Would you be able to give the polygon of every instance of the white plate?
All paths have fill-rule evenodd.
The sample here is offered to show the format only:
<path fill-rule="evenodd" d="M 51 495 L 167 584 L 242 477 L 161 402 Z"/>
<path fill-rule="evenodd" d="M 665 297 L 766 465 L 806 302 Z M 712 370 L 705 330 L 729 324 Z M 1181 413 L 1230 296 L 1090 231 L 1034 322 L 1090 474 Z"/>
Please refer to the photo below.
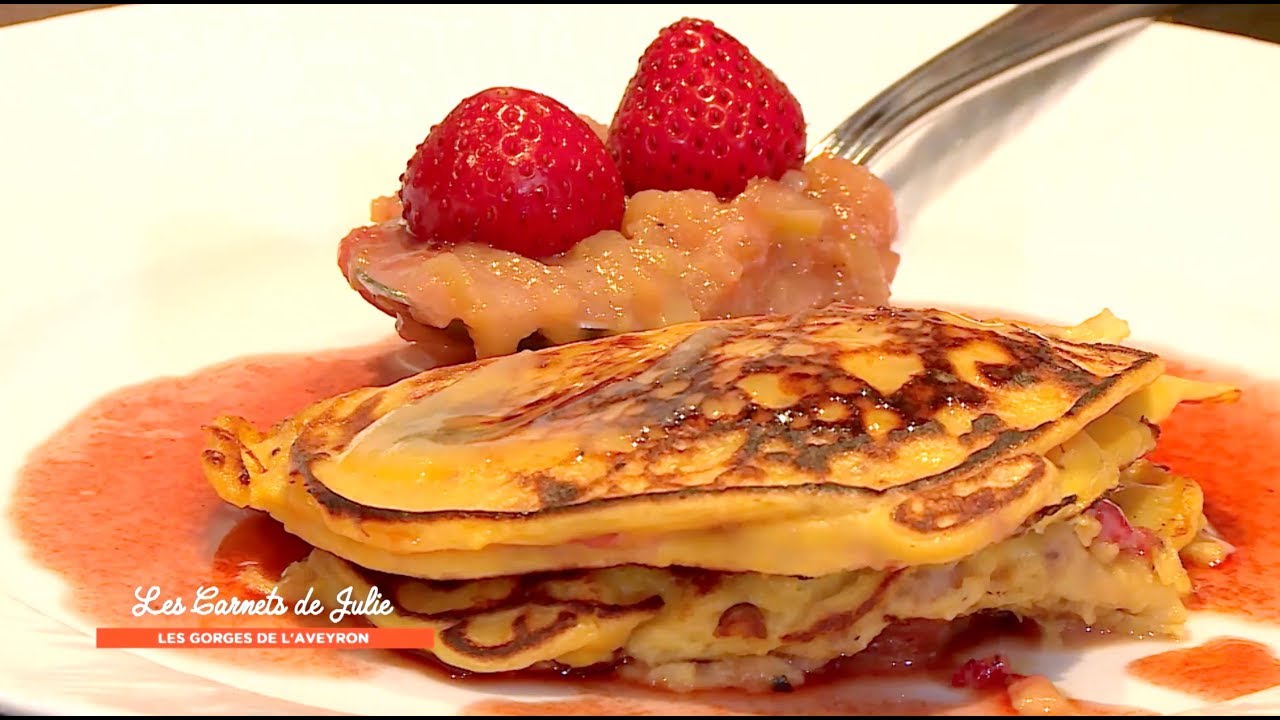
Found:
<path fill-rule="evenodd" d="M 93 398 L 120 385 L 251 353 L 342 346 L 386 335 L 389 323 L 347 290 L 333 264 L 336 241 L 366 216 L 368 199 L 391 190 L 413 146 L 458 99 L 485 86 L 511 84 L 537 88 L 584 112 L 607 119 L 639 53 L 659 27 L 685 14 L 711 17 L 744 40 L 791 85 L 818 136 L 886 83 L 1003 10 L 1000 6 L 761 8 L 683 6 L 591 9 L 202 8 L 126 7 L 0 30 L 0 217 L 8 272 L 0 288 L 0 394 L 8 407 L 0 453 L 0 497 L 6 498 L 25 453 Z M 1264 377 L 1280 377 L 1280 283 L 1275 283 L 1280 187 L 1280 103 L 1265 79 L 1280 77 L 1280 47 L 1182 28 L 1157 26 L 1123 44 L 908 223 L 897 299 L 1000 307 L 1069 321 L 1107 305 L 1132 322 L 1139 339 L 1224 360 Z M 182 706 L 209 712 L 364 711 L 450 713 L 483 693 L 398 669 L 358 680 L 265 677 L 178 651 L 140 656 L 92 648 L 83 623 L 57 609 L 62 583 L 30 564 L 9 528 L 0 528 L 2 587 L 23 603 L 0 596 L 0 705 L 63 712 L 159 712 Z M 1153 647 L 1114 646 L 1067 658 L 1045 655 L 1036 660 L 1077 697 L 1173 712 L 1196 710 L 1197 700 L 1125 677 L 1121 664 Z M 1202 615 L 1191 623 L 1192 639 L 1235 633 L 1280 646 L 1280 631 Z"/>

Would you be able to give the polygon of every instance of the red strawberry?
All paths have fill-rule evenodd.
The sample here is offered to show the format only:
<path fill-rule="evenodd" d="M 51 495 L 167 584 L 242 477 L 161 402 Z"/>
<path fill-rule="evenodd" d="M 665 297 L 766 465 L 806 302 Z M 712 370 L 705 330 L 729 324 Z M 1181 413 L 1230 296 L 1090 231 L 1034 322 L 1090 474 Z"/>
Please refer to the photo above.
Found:
<path fill-rule="evenodd" d="M 492 88 L 460 102 L 420 144 L 402 176 L 403 216 L 411 233 L 422 240 L 443 243 L 475 242 L 537 258 L 562 252 L 598 231 L 620 227 L 625 201 L 620 175 L 606 148 L 590 127 L 562 104 L 536 92 L 514 88 Z"/>
<path fill-rule="evenodd" d="M 650 189 L 670 190 L 703 189 L 727 198 L 742 192 L 751 177 L 779 178 L 785 171 L 801 166 L 805 150 L 805 124 L 800 105 L 781 80 L 755 58 L 743 44 L 708 21 L 686 18 L 664 29 L 640 58 L 639 65 L 625 92 L 610 129 L 609 146 L 617 160 L 628 192 Z"/>

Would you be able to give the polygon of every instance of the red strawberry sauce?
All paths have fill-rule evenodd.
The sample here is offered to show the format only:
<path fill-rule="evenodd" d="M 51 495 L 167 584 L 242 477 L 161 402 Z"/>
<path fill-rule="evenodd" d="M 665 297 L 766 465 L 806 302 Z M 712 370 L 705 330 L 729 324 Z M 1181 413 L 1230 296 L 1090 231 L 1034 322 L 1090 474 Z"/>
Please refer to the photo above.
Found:
<path fill-rule="evenodd" d="M 1236 547 L 1236 552 L 1218 568 L 1190 568 L 1195 591 L 1189 603 L 1193 608 L 1231 612 L 1264 621 L 1280 623 L 1280 592 L 1276 592 L 1280 568 L 1280 535 L 1275 531 L 1280 513 L 1280 386 L 1258 383 L 1171 362 L 1171 372 L 1196 379 L 1225 379 L 1237 382 L 1243 391 L 1242 399 L 1232 404 L 1183 404 L 1164 425 L 1153 459 L 1199 482 L 1204 491 L 1206 514 L 1221 535 Z"/>
<path fill-rule="evenodd" d="M 9 517 L 28 543 L 33 560 L 67 578 L 73 609 L 99 626 L 233 625 L 238 621 L 256 627 L 299 620 L 266 617 L 132 616 L 135 587 L 161 586 L 164 598 L 179 597 L 188 602 L 200 585 L 218 584 L 226 595 L 245 595 L 239 574 L 255 568 L 272 577 L 306 552 L 306 547 L 264 516 L 227 507 L 211 490 L 198 463 L 204 440 L 201 426 L 220 414 L 236 413 L 266 427 L 317 400 L 364 385 L 390 382 L 403 372 L 392 361 L 393 344 L 385 343 L 368 347 L 303 355 L 268 356 L 235 360 L 184 377 L 159 379 L 117 391 L 95 402 L 31 454 L 17 485 Z M 350 672 L 353 666 L 335 651 L 291 650 L 211 650 L 241 662 L 253 658 L 300 668 Z"/>
<path fill-rule="evenodd" d="M 1266 646 L 1247 640 L 1229 638 L 1211 641 L 1203 645 L 1161 653 L 1134 661 L 1130 666 L 1130 671 L 1137 676 L 1154 683 L 1199 696 L 1211 701 L 1225 701 L 1280 685 L 1280 662 Z"/>

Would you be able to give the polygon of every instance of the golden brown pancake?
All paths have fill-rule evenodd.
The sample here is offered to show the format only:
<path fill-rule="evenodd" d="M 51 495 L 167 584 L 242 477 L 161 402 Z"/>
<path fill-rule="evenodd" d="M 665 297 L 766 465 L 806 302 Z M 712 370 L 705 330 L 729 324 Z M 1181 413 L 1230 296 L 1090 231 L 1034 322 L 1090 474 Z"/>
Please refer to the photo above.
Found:
<path fill-rule="evenodd" d="M 630 565 L 594 570 L 573 570 L 465 581 L 432 581 L 370 572 L 321 550 L 288 570 L 284 593 L 301 597 L 310 590 L 330 603 L 349 586 L 362 598 L 375 586 L 395 603 L 395 614 L 369 616 L 375 626 L 433 628 L 437 632 L 430 652 L 447 665 L 477 672 L 586 667 L 628 660 L 623 671 L 639 679 L 681 691 L 726 684 L 762 690 L 784 678 L 788 687 L 802 683 L 806 671 L 860 651 L 894 622 L 951 621 L 981 613 L 1004 612 L 1035 619 L 1045 626 L 1083 624 L 1117 633 L 1176 635 L 1186 615 L 1181 598 L 1191 587 L 1177 555 L 1202 528 L 1201 495 L 1196 484 L 1140 461 L 1125 473 L 1118 490 L 1106 496 L 1151 542 L 1141 553 L 1109 543 L 1095 514 L 1085 514 L 1004 540 L 958 562 L 896 570 L 858 570 L 812 578 Z"/>
<path fill-rule="evenodd" d="M 205 473 L 224 500 L 268 512 L 317 549 L 286 572 L 285 591 L 337 603 L 349 587 L 360 598 L 376 587 L 393 599 L 395 613 L 368 617 L 374 625 L 433 628 L 437 639 L 430 652 L 447 665 L 478 672 L 608 666 L 645 682 L 674 689 L 791 687 L 833 659 L 859 653 L 889 626 L 950 622 L 987 613 L 1013 613 L 1052 628 L 1066 624 L 1137 634 L 1177 634 L 1186 614 L 1181 598 L 1191 589 L 1179 555 L 1221 554 L 1205 531 L 1200 487 L 1140 459 L 1156 445 L 1157 425 L 1181 402 L 1231 396 L 1231 388 L 1172 378 L 1152 353 L 1116 345 L 1128 328 L 1108 313 L 1070 329 L 971 318 L 937 311 L 836 306 L 791 317 L 770 316 L 688 324 L 427 371 L 387 387 L 362 389 L 318 403 L 264 433 L 238 418 L 221 418 L 210 428 Z"/>

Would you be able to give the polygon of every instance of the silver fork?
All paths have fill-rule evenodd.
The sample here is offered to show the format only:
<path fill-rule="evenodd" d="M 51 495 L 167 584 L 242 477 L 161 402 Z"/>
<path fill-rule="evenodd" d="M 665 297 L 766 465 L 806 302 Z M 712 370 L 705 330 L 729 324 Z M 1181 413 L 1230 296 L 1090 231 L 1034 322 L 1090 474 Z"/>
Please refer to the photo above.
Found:
<path fill-rule="evenodd" d="M 1019 6 L 939 54 L 876 96 L 820 141 L 809 154 L 832 153 L 862 164 L 870 163 L 933 116 L 973 96 L 988 93 L 993 85 L 1007 84 L 1027 74 L 1115 39 L 1178 7 L 1170 4 L 1115 4 L 1069 5 L 1027 4 Z"/>

